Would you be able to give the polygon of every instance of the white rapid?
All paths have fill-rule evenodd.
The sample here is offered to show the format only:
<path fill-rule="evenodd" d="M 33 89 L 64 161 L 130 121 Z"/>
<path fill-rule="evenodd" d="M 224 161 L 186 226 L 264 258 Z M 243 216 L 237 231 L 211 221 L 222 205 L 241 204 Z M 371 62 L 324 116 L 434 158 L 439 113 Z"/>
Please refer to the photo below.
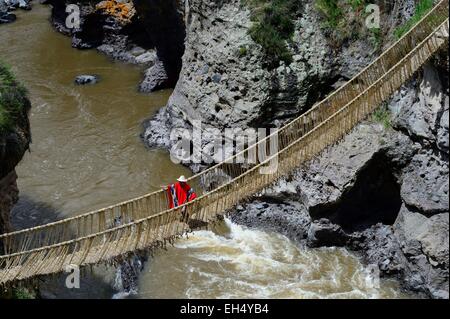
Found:
<path fill-rule="evenodd" d="M 378 288 L 376 278 L 371 274 L 370 267 L 366 269 L 356 257 L 345 250 L 336 248 L 309 249 L 291 241 L 287 237 L 277 234 L 250 229 L 233 223 L 226 218 L 224 223 L 214 231 L 206 230 L 194 232 L 189 238 L 180 241 L 166 251 L 157 253 L 147 264 L 140 278 L 139 298 L 168 298 L 173 297 L 186 298 L 403 298 L 408 296 L 401 293 L 395 281 L 381 281 Z"/>

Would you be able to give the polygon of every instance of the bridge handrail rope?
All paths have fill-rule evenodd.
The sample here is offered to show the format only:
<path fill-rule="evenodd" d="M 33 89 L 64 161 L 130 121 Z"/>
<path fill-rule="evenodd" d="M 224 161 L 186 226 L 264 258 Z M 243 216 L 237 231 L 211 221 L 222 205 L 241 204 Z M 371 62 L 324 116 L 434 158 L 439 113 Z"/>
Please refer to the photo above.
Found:
<path fill-rule="evenodd" d="M 37 248 L 29 251 L 16 253 L 0 257 L 12 257 L 20 255 L 20 254 L 36 252 L 61 246 L 82 241 L 87 239 L 91 239 L 100 235 L 103 235 L 114 232 L 137 225 L 150 219 L 157 218 L 162 216 L 170 212 L 181 210 L 185 206 L 189 206 L 215 193 L 242 178 L 242 176 L 238 176 L 227 184 L 223 185 L 207 194 L 203 195 L 197 199 L 175 209 L 171 209 L 152 216 L 147 217 L 130 223 L 106 230 L 99 233 L 83 237 L 46 247 Z M 368 94 L 369 89 L 367 89 L 338 111 L 311 131 L 304 135 L 302 139 L 306 138 L 319 130 L 330 121 L 348 110 L 350 106 L 355 105 L 363 96 Z M 293 142 L 287 147 L 283 149 L 280 153 L 272 156 L 278 156 L 290 149 L 293 145 L 297 144 L 301 141 L 299 140 Z M 402 62 L 408 59 L 413 52 L 409 54 L 391 69 L 391 71 L 402 66 Z M 249 170 L 249 172 L 253 172 L 261 166 L 264 165 L 272 159 L 268 158 L 265 162 L 263 162 Z M 390 74 L 390 72 L 378 80 L 373 84 L 378 84 L 382 82 L 386 76 Z M 448 24 L 448 22 L 444 22 L 441 26 Z"/>
<path fill-rule="evenodd" d="M 41 239 L 34 236 L 23 236 L 17 245 L 8 242 L 5 247 L 17 248 L 0 257 L 0 283 L 36 275 L 61 271 L 63 265 L 68 263 L 67 256 L 72 261 L 78 259 L 77 264 L 90 264 L 113 258 L 130 251 L 160 245 L 162 241 L 181 235 L 187 230 L 185 224 L 177 222 L 180 216 L 181 209 L 185 207 L 199 219 L 207 221 L 215 218 L 216 214 L 221 213 L 232 207 L 239 201 L 262 189 L 338 140 L 399 87 L 443 44 L 436 39 L 437 32 L 444 31 L 447 35 L 443 41 L 448 42 L 448 0 L 443 0 L 411 30 L 370 65 L 374 65 L 389 55 L 401 58 L 376 67 L 375 79 L 363 89 L 350 87 L 350 95 L 343 98 L 345 103 L 321 110 L 322 114 L 311 116 L 317 120 L 312 127 L 305 127 L 306 122 L 301 122 L 302 126 L 299 134 L 293 138 L 281 137 L 280 142 L 282 149 L 276 154 L 262 162 L 247 169 L 240 167 L 228 167 L 221 163 L 194 176 L 191 180 L 209 172 L 217 173 L 217 169 L 225 170 L 231 179 L 202 195 L 197 199 L 182 206 L 169 210 L 161 205 L 159 212 L 151 215 L 139 213 L 148 205 L 148 200 L 152 197 L 142 196 L 138 200 L 146 200 L 146 204 L 136 200 L 123 203 L 119 215 L 134 218 L 124 220 L 124 224 L 108 229 L 105 210 L 85 215 L 92 219 L 89 227 L 78 233 L 75 238 L 70 238 L 68 229 L 62 229 L 63 233 L 56 233 L 52 238 L 55 242 L 48 244 L 50 240 Z M 272 160 L 276 155 L 279 159 L 279 168 L 275 174 L 257 175 L 257 170 Z M 410 46 L 419 42 L 411 36 L 414 30 L 427 36 L 404 54 L 404 47 L 398 47 L 399 43 L 403 44 L 406 37 Z M 52 230 L 47 224 L 40 227 L 3 235 L 0 240 L 8 240 L 15 236 L 39 229 Z M 279 130 L 285 131 L 307 114 L 311 114 L 327 101 L 329 97 L 311 110 Z M 358 74 L 357 82 L 355 77 L 344 86 L 348 88 L 348 83 L 360 84 L 362 74 L 368 70 L 370 66 Z M 39 245 L 32 246 L 32 240 L 40 240 Z M 106 209 L 116 209 L 116 204 Z M 242 152 L 248 152 L 255 144 Z M 161 191 L 151 194 L 165 194 Z M 94 217 L 98 225 L 94 226 Z M 78 223 L 78 227 L 86 226 Z M 79 218 L 85 223 L 89 222 Z M 331 96 L 336 96 L 336 91 Z M 57 224 L 63 224 L 64 220 Z"/>
<path fill-rule="evenodd" d="M 51 223 L 27 229 L 17 231 L 6 234 L 0 235 L 0 239 L 19 235 L 23 233 L 29 233 L 33 231 L 46 231 L 46 228 L 50 228 L 59 226 L 68 227 L 65 225 L 73 222 L 77 222 L 81 219 L 89 218 L 96 214 L 100 214 L 105 211 L 116 209 L 122 206 L 131 204 L 141 199 L 148 197 L 159 197 L 158 200 L 160 201 L 159 206 L 163 206 L 167 203 L 164 192 L 160 190 L 145 195 L 104 208 L 80 215 L 64 219 Z M 340 93 L 344 91 L 344 96 L 347 96 L 345 89 L 349 87 L 363 77 L 364 74 L 372 73 L 376 67 L 376 63 L 389 54 L 392 48 L 397 46 L 402 42 L 409 42 L 408 36 L 417 28 L 412 28 L 402 38 L 397 41 L 376 60 L 365 68 L 342 87 L 333 93 L 321 102 L 317 104 L 307 112 L 298 118 L 292 121 L 280 129 L 277 133 L 279 135 L 303 119 L 316 112 L 321 106 L 323 110 L 325 106 L 335 104 L 329 101 Z M 220 163 L 188 179 L 191 181 L 198 179 L 219 168 L 224 163 Z M 417 26 L 422 22 L 426 20 L 440 8 L 445 8 L 445 1 L 441 1 L 438 5 L 420 20 L 416 25 Z M 254 148 L 258 145 L 253 145 L 251 146 L 228 159 L 225 162 L 236 158 Z M 265 137 L 267 138 L 257 143 L 258 144 L 265 143 L 269 137 Z M 6 240 L 3 242 L 10 242 L 13 240 Z M 317 123 L 313 122 L 313 127 Z M 368 78 L 372 80 L 372 76 Z M 120 216 L 121 214 L 116 214 Z"/>
<path fill-rule="evenodd" d="M 258 145 L 265 143 L 275 134 L 279 135 L 303 119 L 318 111 L 320 107 L 324 108 L 327 104 L 331 104 L 330 100 L 331 100 L 360 79 L 365 74 L 372 72 L 371 68 L 375 68 L 377 62 L 389 54 L 392 48 L 397 46 L 403 41 L 404 43 L 416 28 L 413 27 L 401 38 L 391 45 L 389 49 L 385 51 L 374 61 L 362 70 L 344 85 L 336 90 L 322 101 L 318 103 L 309 110 L 297 118 L 288 123 L 277 131 L 277 133 L 273 133 L 257 143 L 257 145 L 252 145 L 227 159 L 223 162 L 215 165 L 187 179 L 192 182 L 199 179 L 203 176 L 218 169 L 225 162 L 229 162 L 246 153 L 247 153 Z M 57 221 L 34 227 L 4 234 L 0 234 L 0 239 L 34 231 L 38 231 L 47 228 L 69 223 L 81 219 L 89 217 L 93 215 L 125 205 L 130 204 L 144 198 L 155 196 L 164 197 L 164 193 L 161 189 L 132 199 L 115 204 L 110 206 Z M 416 26 L 426 20 L 447 2 L 444 0 L 439 3 L 436 7 L 425 15 L 421 20 L 417 22 Z M 161 199 L 165 201 L 165 197 Z"/>
<path fill-rule="evenodd" d="M 322 101 L 317 104 L 304 114 L 290 122 L 278 130 L 277 134 L 279 136 L 302 120 L 310 116 L 314 115 L 314 112 L 318 113 L 323 112 L 326 106 L 339 104 L 333 103 L 333 99 L 338 100 L 343 97 L 348 98 L 349 94 L 345 90 L 355 84 L 356 85 L 361 78 L 370 78 L 366 85 L 369 85 L 372 78 L 369 74 L 373 73 L 373 69 L 377 69 L 377 63 L 383 59 L 385 63 L 390 60 L 388 55 L 392 53 L 390 49 L 410 41 L 409 37 L 418 26 L 438 11 L 447 6 L 445 1 L 441 1 L 434 9 L 429 12 L 412 28 L 400 39 L 395 42 L 389 49 L 385 51 L 373 62 L 361 71 L 343 86 L 335 91 Z M 36 232 L 35 237 L 42 237 L 40 233 L 47 232 L 48 228 L 60 227 L 64 229 L 68 227 L 77 228 L 77 223 L 84 223 L 86 219 L 90 218 L 94 215 L 101 214 L 106 211 L 121 210 L 120 207 L 125 206 L 146 198 L 153 198 L 159 202 L 159 207 L 163 207 L 167 203 L 164 192 L 160 190 L 148 194 L 125 201 L 119 203 L 111 206 L 50 223 L 26 229 L 16 231 L 0 235 L 0 240 L 4 238 L 5 251 L 12 251 L 20 242 L 20 235 L 25 233 Z M 219 163 L 189 178 L 190 182 L 195 182 L 210 173 L 218 170 L 224 163 Z M 226 163 L 252 150 L 266 142 L 272 135 L 245 149 L 224 161 Z M 45 236 L 50 242 L 46 243 L 42 242 L 43 245 L 47 244 L 51 244 L 51 236 Z M 110 216 L 109 219 L 123 215 L 116 212 L 116 216 Z M 14 247 L 8 247 L 7 244 L 14 242 Z M 316 125 L 318 121 L 313 121 L 312 128 Z M 55 230 L 54 233 L 61 233 L 61 230 Z M 155 211 L 149 211 L 148 214 L 155 213 Z M 30 241 L 37 244 L 40 241 Z M 328 114 L 333 110 L 330 107 Z M 72 235 L 67 232 L 66 236 Z"/>

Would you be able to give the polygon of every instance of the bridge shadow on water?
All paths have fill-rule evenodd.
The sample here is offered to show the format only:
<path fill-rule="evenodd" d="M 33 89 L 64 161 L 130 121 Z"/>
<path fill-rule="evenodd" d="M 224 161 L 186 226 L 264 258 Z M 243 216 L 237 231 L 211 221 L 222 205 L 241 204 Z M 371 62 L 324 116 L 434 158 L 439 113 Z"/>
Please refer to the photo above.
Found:
<path fill-rule="evenodd" d="M 61 212 L 57 210 L 50 205 L 43 202 L 39 202 L 34 200 L 30 197 L 26 195 L 20 195 L 19 200 L 13 208 L 11 214 L 11 222 L 14 230 L 18 230 L 33 227 L 52 222 L 56 221 L 61 214 Z"/>

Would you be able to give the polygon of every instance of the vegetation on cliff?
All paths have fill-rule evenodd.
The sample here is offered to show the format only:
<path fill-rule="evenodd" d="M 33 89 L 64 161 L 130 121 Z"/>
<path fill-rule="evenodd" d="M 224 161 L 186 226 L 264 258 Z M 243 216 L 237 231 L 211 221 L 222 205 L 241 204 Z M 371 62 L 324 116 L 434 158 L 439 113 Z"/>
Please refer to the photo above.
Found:
<path fill-rule="evenodd" d="M 28 117 L 28 112 L 31 108 L 31 104 L 27 96 L 27 91 L 23 85 L 15 79 L 9 68 L 4 64 L 0 62 L 0 178 L 6 176 L 17 164 L 21 160 L 31 141 L 31 135 Z"/>
<path fill-rule="evenodd" d="M 19 286 L 21 287 L 17 287 L 0 291 L 0 299 L 37 299 L 38 297 L 37 289 L 31 287 Z"/>
<path fill-rule="evenodd" d="M 392 121 L 391 114 L 388 107 L 387 103 L 382 103 L 382 105 L 377 109 L 376 109 L 372 115 L 372 120 L 377 123 L 381 124 L 387 129 L 392 127 Z"/>
<path fill-rule="evenodd" d="M 346 40 L 350 40 L 368 38 L 372 43 L 374 48 L 378 50 L 381 45 L 382 39 L 382 30 L 379 28 L 365 28 L 363 25 L 368 14 L 365 10 L 365 7 L 370 3 L 366 0 L 315 0 L 315 7 L 322 19 L 322 26 L 336 47 L 340 47 Z"/>
<path fill-rule="evenodd" d="M 248 32 L 254 41 L 262 46 L 267 56 L 271 58 L 274 65 L 282 61 L 288 64 L 292 61 L 292 56 L 287 47 L 287 42 L 292 38 L 294 31 L 294 20 L 300 7 L 300 1 L 294 0 L 243 0 L 244 4 L 248 6 L 251 11 L 251 19 L 254 23 Z"/>
<path fill-rule="evenodd" d="M 405 23 L 397 28 L 394 33 L 397 38 L 401 37 L 406 33 L 432 9 L 434 4 L 434 0 L 420 0 L 416 6 L 414 15 Z"/>
<path fill-rule="evenodd" d="M 317 0 L 315 4 L 318 11 L 323 15 L 325 19 L 324 26 L 328 27 L 329 28 L 334 28 L 338 26 L 342 20 L 343 13 L 342 10 L 338 4 L 338 0 Z"/>
<path fill-rule="evenodd" d="M 23 85 L 16 80 L 14 76 L 6 65 L 0 61 L 0 135 L 6 133 L 12 129 L 17 119 L 22 116 L 24 109 L 29 103 L 27 99 L 27 91 Z"/>
<path fill-rule="evenodd" d="M 249 33 L 254 41 L 262 46 L 269 59 L 270 57 L 272 66 L 277 66 L 280 61 L 284 61 L 287 65 L 292 62 L 292 55 L 288 47 L 289 42 L 292 38 L 295 30 L 295 21 L 301 9 L 301 2 L 296 0 L 242 0 L 243 4 L 250 8 L 253 24 L 250 29 Z M 323 19 L 323 27 L 327 32 L 333 34 L 329 37 L 335 39 L 339 46 L 345 39 L 354 37 L 355 29 L 358 33 L 362 28 L 349 27 L 352 23 L 356 21 L 360 24 L 364 22 L 366 0 L 314 0 L 314 6 Z M 381 34 L 379 29 L 371 29 L 368 35 L 373 41 L 375 48 L 379 47 L 381 40 Z"/>

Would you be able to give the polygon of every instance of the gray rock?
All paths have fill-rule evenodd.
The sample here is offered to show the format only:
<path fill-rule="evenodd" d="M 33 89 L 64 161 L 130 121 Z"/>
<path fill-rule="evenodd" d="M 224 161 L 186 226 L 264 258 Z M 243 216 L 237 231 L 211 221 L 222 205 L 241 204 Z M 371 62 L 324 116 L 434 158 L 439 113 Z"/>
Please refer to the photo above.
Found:
<path fill-rule="evenodd" d="M 439 125 L 437 136 L 437 147 L 442 151 L 448 154 L 449 154 L 449 117 L 448 100 L 448 96 L 446 99 L 446 104 L 447 108 L 444 112 L 441 118 Z"/>
<path fill-rule="evenodd" d="M 398 241 L 394 234 L 392 226 L 388 225 L 376 224 L 359 233 L 355 233 L 351 234 L 351 239 L 350 248 L 363 252 L 363 257 L 367 264 L 375 265 L 380 269 L 381 274 L 394 275 L 400 275 L 404 268 L 405 259 L 400 248 Z"/>
<path fill-rule="evenodd" d="M 100 45 L 96 47 L 97 51 L 107 55 L 116 60 L 132 64 L 147 66 L 153 65 L 156 59 L 157 59 L 155 50 L 146 50 L 138 46 L 129 49 L 130 43 L 128 36 L 118 34 L 120 35 L 109 36 L 107 42 Z"/>
<path fill-rule="evenodd" d="M 396 132 L 390 132 L 392 133 L 382 138 L 383 145 L 381 147 L 382 152 L 384 152 L 389 160 L 392 172 L 400 179 L 401 169 L 407 166 L 411 161 L 415 154 L 419 152 L 421 148 L 420 144 L 414 142 L 406 135 Z"/>
<path fill-rule="evenodd" d="M 95 75 L 79 75 L 74 79 L 75 84 L 79 85 L 94 84 L 98 83 L 99 79 L 100 79 L 99 76 Z"/>
<path fill-rule="evenodd" d="M 131 54 L 136 57 L 146 53 L 148 52 L 143 48 L 139 46 L 136 46 L 134 47 L 130 50 L 130 54 Z"/>
<path fill-rule="evenodd" d="M 258 125 L 263 122 L 285 121 L 288 116 L 293 117 L 306 107 L 311 96 L 317 94 L 322 79 L 328 78 L 331 72 L 330 61 L 327 55 L 330 51 L 322 34 L 317 16 L 309 14 L 308 10 L 303 10 L 308 17 L 298 29 L 294 36 L 293 46 L 308 45 L 308 53 L 312 57 L 309 65 L 301 61 L 289 67 L 282 66 L 277 69 L 268 69 L 265 64 L 266 58 L 260 46 L 255 44 L 247 32 L 252 24 L 249 10 L 241 6 L 240 0 L 232 0 L 212 6 L 205 6 L 201 0 L 189 1 L 191 15 L 188 25 L 183 64 L 177 84 L 167 105 L 172 115 L 190 124 L 197 120 L 201 120 L 211 126 L 221 129 L 225 126 L 245 128 L 251 123 Z M 312 26 L 313 30 L 307 39 L 302 38 L 302 28 Z M 248 53 L 243 56 L 239 53 L 244 46 Z M 210 142 L 205 140 L 203 146 Z M 303 51 L 298 47 L 298 51 Z"/>
<path fill-rule="evenodd" d="M 440 265 L 448 267 L 449 259 L 449 232 L 449 213 L 436 214 L 430 217 L 427 217 L 419 213 L 412 212 L 403 206 L 396 221 L 395 226 L 396 234 L 400 239 L 403 247 L 408 255 L 416 255 L 419 253 L 423 253 L 436 262 L 435 266 Z"/>
<path fill-rule="evenodd" d="M 157 113 L 151 120 L 144 123 L 144 132 L 141 137 L 146 141 L 146 144 L 150 147 L 169 147 L 170 143 L 170 134 L 168 122 L 171 120 L 166 108 L 161 108 Z"/>
<path fill-rule="evenodd" d="M 261 229 L 278 232 L 286 236 L 292 240 L 299 241 L 306 239 L 309 226 L 310 226 L 310 217 L 307 212 L 299 203 L 279 200 L 274 201 L 266 197 L 262 197 L 250 203 L 241 205 L 236 209 L 236 213 L 231 216 L 232 221 L 244 225 L 248 227 Z"/>
<path fill-rule="evenodd" d="M 137 64 L 145 64 L 143 65 L 150 64 L 154 64 L 157 59 L 157 56 L 155 51 L 147 51 L 143 53 L 137 56 L 136 56 L 135 60 Z"/>
<path fill-rule="evenodd" d="M 11 8 L 15 9 L 19 8 L 25 10 L 31 10 L 31 7 L 30 0 L 1 0 L 5 3 L 4 4 Z M 1 7 L 1 3 L 0 5 Z"/>
<path fill-rule="evenodd" d="M 30 0 L 19 0 L 17 1 L 18 3 L 18 8 L 25 10 L 31 10 L 31 7 Z"/>
<path fill-rule="evenodd" d="M 402 88 L 404 92 L 401 101 L 397 105 L 396 116 L 394 120 L 395 126 L 404 129 L 412 136 L 433 141 L 435 140 L 436 127 L 441 112 L 442 113 L 445 97 L 437 70 L 432 65 L 426 65 L 423 69 L 423 77 L 418 89 L 412 86 Z"/>
<path fill-rule="evenodd" d="M 156 59 L 153 66 L 150 67 L 145 73 L 144 79 L 141 83 L 139 87 L 140 92 L 149 93 L 159 89 L 166 88 L 168 83 L 169 79 L 164 66 L 163 62 L 158 59 Z"/>
<path fill-rule="evenodd" d="M 412 289 L 423 290 L 429 293 L 432 297 L 439 298 L 449 298 L 449 292 L 449 214 L 445 213 L 434 215 L 429 218 L 419 213 L 410 211 L 404 206 L 403 206 L 395 223 L 395 234 L 408 261 L 405 270 L 405 281 Z"/>
<path fill-rule="evenodd" d="M 8 12 L 0 12 L 0 24 L 4 24 L 14 22 L 16 19 L 16 15 Z"/>
<path fill-rule="evenodd" d="M 215 73 L 212 77 L 212 81 L 215 83 L 219 83 L 221 80 L 221 75 L 216 73 L 216 75 Z"/>
<path fill-rule="evenodd" d="M 13 9 L 15 9 L 5 0 L 0 0 L 0 24 L 4 24 L 13 22 L 16 20 L 16 16 L 15 14 L 8 12 L 10 11 Z"/>
<path fill-rule="evenodd" d="M 390 111 L 393 119 L 394 124 L 397 128 L 401 128 L 399 116 L 400 112 L 408 108 L 415 103 L 417 98 L 417 94 L 416 81 L 413 79 L 412 81 L 402 86 L 398 91 L 394 93 L 390 100 L 388 104 L 388 108 Z"/>
<path fill-rule="evenodd" d="M 444 212 L 449 210 L 449 169 L 448 162 L 441 159 L 430 151 L 426 151 L 414 156 L 410 164 L 403 170 L 403 180 L 401 188 L 401 195 L 404 201 L 407 205 L 412 206 L 427 214 L 432 214 L 440 212 Z"/>
<path fill-rule="evenodd" d="M 326 219 L 320 219 L 320 220 L 312 222 L 308 231 L 307 240 L 307 244 L 309 247 L 338 246 L 338 247 L 345 246 L 349 242 L 350 238 L 342 229 L 340 226 L 332 223 Z"/>

